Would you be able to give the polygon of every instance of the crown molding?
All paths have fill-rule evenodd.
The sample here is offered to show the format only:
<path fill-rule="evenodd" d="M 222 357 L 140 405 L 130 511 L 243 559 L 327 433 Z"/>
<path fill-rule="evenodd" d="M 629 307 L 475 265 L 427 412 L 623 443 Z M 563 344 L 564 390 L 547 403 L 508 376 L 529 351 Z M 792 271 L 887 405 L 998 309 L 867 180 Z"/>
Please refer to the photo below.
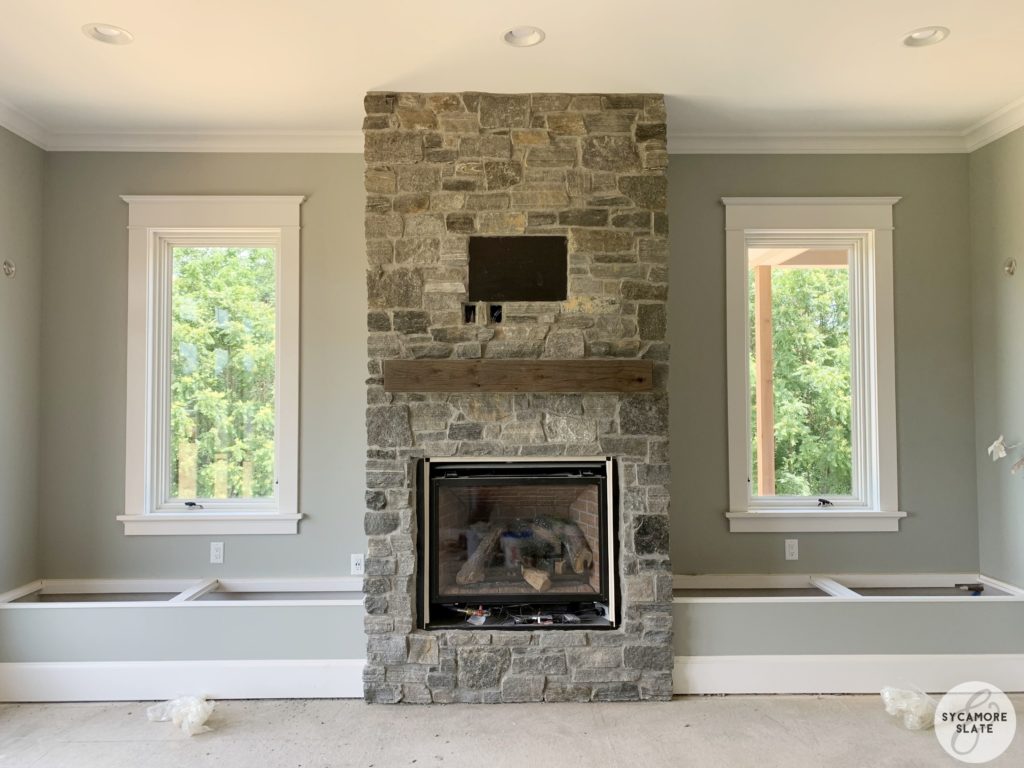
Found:
<path fill-rule="evenodd" d="M 16 135 L 45 150 L 50 149 L 47 145 L 48 131 L 40 124 L 6 100 L 0 99 L 0 125 Z"/>
<path fill-rule="evenodd" d="M 363 153 L 363 137 L 361 131 L 293 131 L 281 132 L 259 131 L 207 131 L 183 132 L 127 132 L 51 133 L 47 142 L 49 151 L 180 152 L 266 153 Z"/>
<path fill-rule="evenodd" d="M 1024 126 L 1024 102 L 1023 98 L 1000 109 L 963 131 L 834 133 L 820 132 L 744 134 L 675 133 L 668 135 L 668 151 L 674 154 L 960 154 L 972 152 Z M 363 153 L 363 136 L 360 130 L 286 131 L 217 131 L 53 132 L 7 101 L 0 99 L 0 125 L 46 151 L 265 153 Z"/>
<path fill-rule="evenodd" d="M 999 139 L 1024 125 L 1024 97 L 996 111 L 966 130 L 964 134 L 967 151 L 971 152 Z"/>
<path fill-rule="evenodd" d="M 946 154 L 967 152 L 964 136 L 957 132 L 891 133 L 818 133 L 722 134 L 670 134 L 668 138 L 668 151 L 672 154 L 924 154 L 931 153 Z"/>

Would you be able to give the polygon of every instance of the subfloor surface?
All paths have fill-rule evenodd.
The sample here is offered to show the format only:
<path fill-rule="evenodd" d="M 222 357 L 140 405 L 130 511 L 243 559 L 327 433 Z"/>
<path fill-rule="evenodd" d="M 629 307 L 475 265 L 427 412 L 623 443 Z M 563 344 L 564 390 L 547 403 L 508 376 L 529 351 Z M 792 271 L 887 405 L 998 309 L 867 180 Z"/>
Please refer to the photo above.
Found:
<path fill-rule="evenodd" d="M 389 768 L 401 766 L 459 768 L 661 768 L 729 768 L 787 766 L 834 768 L 945 766 L 963 765 L 943 753 L 931 731 L 908 732 L 885 714 L 879 696 L 680 697 L 668 703 L 403 706 L 368 705 L 355 700 L 220 701 L 208 724 L 214 731 L 190 738 L 168 723 L 149 723 L 142 703 L 0 705 L 0 768 L 185 768 L 213 766 L 220 768 Z M 988 766 L 1024 766 L 1024 736 L 1019 732 L 1009 751 Z M 1024 715 L 1024 696 L 1013 696 L 1016 711 Z"/>

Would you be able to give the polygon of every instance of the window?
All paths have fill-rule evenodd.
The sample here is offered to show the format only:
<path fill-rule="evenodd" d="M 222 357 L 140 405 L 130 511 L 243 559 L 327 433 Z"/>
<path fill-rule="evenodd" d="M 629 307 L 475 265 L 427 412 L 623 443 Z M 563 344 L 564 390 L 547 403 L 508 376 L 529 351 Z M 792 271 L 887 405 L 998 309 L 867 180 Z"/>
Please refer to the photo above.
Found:
<path fill-rule="evenodd" d="M 761 499 L 784 497 L 850 498 L 854 493 L 851 421 L 851 336 L 850 265 L 851 249 L 834 246 L 827 237 L 811 237 L 802 243 L 748 242 L 750 386 L 752 442 L 751 496 Z"/>
<path fill-rule="evenodd" d="M 298 381 L 299 208 L 302 197 L 131 197 L 124 198 L 129 205 L 129 299 L 125 514 L 119 516 L 127 535 L 297 533 Z"/>
<path fill-rule="evenodd" d="M 734 532 L 895 531 L 904 513 L 898 511 L 897 493 L 892 276 L 892 207 L 899 198 L 727 198 L 727 331 L 730 493 L 729 529 Z"/>

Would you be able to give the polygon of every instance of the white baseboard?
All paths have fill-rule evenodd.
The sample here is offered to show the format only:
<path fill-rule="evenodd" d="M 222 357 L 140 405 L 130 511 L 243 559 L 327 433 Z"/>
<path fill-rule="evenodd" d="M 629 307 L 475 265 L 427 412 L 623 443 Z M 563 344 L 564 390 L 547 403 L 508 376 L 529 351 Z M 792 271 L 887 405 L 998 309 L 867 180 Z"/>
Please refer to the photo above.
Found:
<path fill-rule="evenodd" d="M 365 661 L 361 659 L 328 660 L 260 660 L 103 662 L 0 663 L 0 702 L 28 702 L 162 700 L 182 695 L 204 695 L 216 699 L 363 698 L 362 671 Z"/>
<path fill-rule="evenodd" d="M 679 694 L 766 694 L 877 693 L 885 686 L 914 688 L 930 692 L 945 692 L 959 683 L 975 680 L 989 682 L 1006 692 L 1024 692 L 1024 654 L 951 655 L 791 655 L 711 656 L 676 656 L 674 670 L 674 693 Z"/>
<path fill-rule="evenodd" d="M 304 660 L 0 663 L 0 702 L 118 701 L 161 700 L 181 695 L 205 695 L 215 699 L 361 698 L 363 659 Z M 887 684 L 941 693 L 964 681 L 985 680 L 1008 692 L 1024 692 L 1024 654 L 954 655 L 784 655 L 675 657 L 674 690 L 676 694 L 759 694 L 876 693 Z"/>

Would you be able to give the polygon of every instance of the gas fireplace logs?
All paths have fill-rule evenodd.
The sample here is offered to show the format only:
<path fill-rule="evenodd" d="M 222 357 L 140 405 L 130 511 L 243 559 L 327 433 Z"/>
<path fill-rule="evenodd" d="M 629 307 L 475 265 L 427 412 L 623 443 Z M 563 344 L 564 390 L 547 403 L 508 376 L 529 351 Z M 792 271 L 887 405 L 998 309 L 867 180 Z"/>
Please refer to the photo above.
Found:
<path fill-rule="evenodd" d="M 593 552 L 580 528 L 573 522 L 552 518 L 538 518 L 522 522 L 515 527 L 516 532 L 549 548 L 559 559 L 564 551 L 568 564 L 575 574 L 581 574 L 591 566 L 594 560 Z M 486 566 L 495 558 L 503 534 L 509 530 L 508 524 L 492 524 L 481 539 L 475 550 L 463 565 L 456 576 L 456 582 L 463 586 L 484 581 L 486 577 Z M 544 571 L 536 568 L 523 567 L 523 578 L 536 590 L 545 591 L 551 587 L 550 576 Z"/>

